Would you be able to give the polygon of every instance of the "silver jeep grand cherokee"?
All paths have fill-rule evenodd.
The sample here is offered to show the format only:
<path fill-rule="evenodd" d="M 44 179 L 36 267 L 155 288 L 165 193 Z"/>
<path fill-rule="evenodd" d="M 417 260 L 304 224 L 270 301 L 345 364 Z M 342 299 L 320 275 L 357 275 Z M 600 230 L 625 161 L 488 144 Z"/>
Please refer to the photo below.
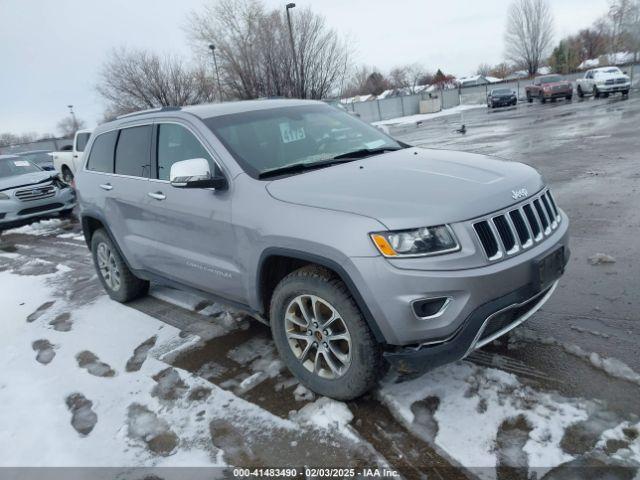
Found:
<path fill-rule="evenodd" d="M 248 312 L 270 325 L 278 351 L 289 369 L 302 383 L 320 394 L 340 399 L 355 398 L 374 386 L 386 359 L 403 371 L 418 372 L 462 358 L 526 320 L 551 296 L 568 260 L 568 220 L 538 173 L 528 166 L 475 154 L 409 147 L 348 114 L 318 101 L 265 100 L 153 110 L 125 116 L 97 128 L 88 146 L 85 166 L 76 176 L 83 229 L 103 285 L 113 299 L 124 302 L 145 294 L 151 281 L 193 291 Z"/>

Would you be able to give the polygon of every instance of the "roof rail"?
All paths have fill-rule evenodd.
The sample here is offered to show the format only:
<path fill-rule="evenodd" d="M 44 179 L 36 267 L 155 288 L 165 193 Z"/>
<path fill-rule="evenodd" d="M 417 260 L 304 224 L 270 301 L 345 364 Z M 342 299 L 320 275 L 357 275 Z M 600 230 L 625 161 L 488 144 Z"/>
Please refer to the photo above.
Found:
<path fill-rule="evenodd" d="M 116 119 L 121 119 L 149 113 L 161 112 L 170 111 L 178 111 L 182 108 L 178 106 L 164 106 L 162 107 L 157 107 L 153 108 L 134 112 L 117 116 Z"/>

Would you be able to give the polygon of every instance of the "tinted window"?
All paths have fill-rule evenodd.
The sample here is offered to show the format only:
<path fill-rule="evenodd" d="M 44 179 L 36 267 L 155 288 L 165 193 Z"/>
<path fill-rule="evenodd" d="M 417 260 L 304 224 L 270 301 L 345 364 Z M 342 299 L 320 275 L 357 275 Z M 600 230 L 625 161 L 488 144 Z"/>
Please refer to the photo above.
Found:
<path fill-rule="evenodd" d="M 562 78 L 560 76 L 556 75 L 552 75 L 550 76 L 542 77 L 540 80 L 542 84 L 547 83 L 554 83 L 561 82 L 562 80 Z"/>
<path fill-rule="evenodd" d="M 119 137 L 117 143 L 115 159 L 115 173 L 117 174 L 141 177 L 148 177 L 150 166 L 150 146 L 152 125 L 146 125 L 137 127 L 125 128 L 120 131 Z"/>
<path fill-rule="evenodd" d="M 117 131 L 111 131 L 98 136 L 93 143 L 89 156 L 87 164 L 87 169 L 93 171 L 109 173 L 113 173 L 115 143 L 117 138 Z"/>
<path fill-rule="evenodd" d="M 76 146 L 76 150 L 79 152 L 83 152 L 89 139 L 90 135 L 90 133 L 82 133 L 77 135 Z"/>
<path fill-rule="evenodd" d="M 158 125 L 157 156 L 158 170 L 157 175 L 160 180 L 169 180 L 171 166 L 176 162 L 189 159 L 200 158 L 206 159 L 209 163 L 213 171 L 215 165 L 210 156 L 200 142 L 190 131 L 178 124 L 162 124 Z"/>

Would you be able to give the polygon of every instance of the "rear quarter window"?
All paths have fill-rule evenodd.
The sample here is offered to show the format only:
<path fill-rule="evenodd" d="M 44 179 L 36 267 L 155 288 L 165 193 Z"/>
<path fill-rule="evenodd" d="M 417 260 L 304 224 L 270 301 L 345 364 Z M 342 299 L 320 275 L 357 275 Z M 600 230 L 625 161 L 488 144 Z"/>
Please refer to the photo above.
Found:
<path fill-rule="evenodd" d="M 76 142 L 76 151 L 81 152 L 83 152 L 85 149 L 90 136 L 90 133 L 81 133 L 77 135 Z"/>
<path fill-rule="evenodd" d="M 117 137 L 117 131 L 111 131 L 100 135 L 96 138 L 92 145 L 89 155 L 86 168 L 91 171 L 107 173 L 113 173 L 114 169 L 114 154 Z"/>

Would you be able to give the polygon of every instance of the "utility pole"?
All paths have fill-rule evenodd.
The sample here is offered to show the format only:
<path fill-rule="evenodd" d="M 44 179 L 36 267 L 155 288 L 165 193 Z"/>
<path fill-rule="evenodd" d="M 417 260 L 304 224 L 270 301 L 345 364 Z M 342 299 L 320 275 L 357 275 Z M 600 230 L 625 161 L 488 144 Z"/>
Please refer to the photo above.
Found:
<path fill-rule="evenodd" d="M 222 93 L 220 80 L 219 73 L 216 56 L 215 51 L 215 45 L 211 44 L 208 46 L 212 53 L 214 64 L 217 81 L 218 89 L 218 98 L 221 103 L 222 101 Z"/>
<path fill-rule="evenodd" d="M 295 8 L 296 4 L 294 3 L 288 3 L 286 6 L 286 12 L 289 31 L 290 40 L 292 52 L 294 63 L 295 73 L 294 77 L 296 82 L 296 87 L 301 90 L 300 85 L 299 86 L 301 79 L 299 73 L 298 67 L 297 56 L 296 56 L 294 40 L 290 15 L 290 9 Z M 301 92 L 299 91 L 296 93 L 302 98 Z"/>
<path fill-rule="evenodd" d="M 73 124 L 73 128 L 74 132 L 78 130 L 80 128 L 79 127 L 75 114 L 73 110 L 73 105 L 69 104 L 71 105 L 67 105 L 67 106 L 69 109 L 70 114 L 72 118 Z"/>

